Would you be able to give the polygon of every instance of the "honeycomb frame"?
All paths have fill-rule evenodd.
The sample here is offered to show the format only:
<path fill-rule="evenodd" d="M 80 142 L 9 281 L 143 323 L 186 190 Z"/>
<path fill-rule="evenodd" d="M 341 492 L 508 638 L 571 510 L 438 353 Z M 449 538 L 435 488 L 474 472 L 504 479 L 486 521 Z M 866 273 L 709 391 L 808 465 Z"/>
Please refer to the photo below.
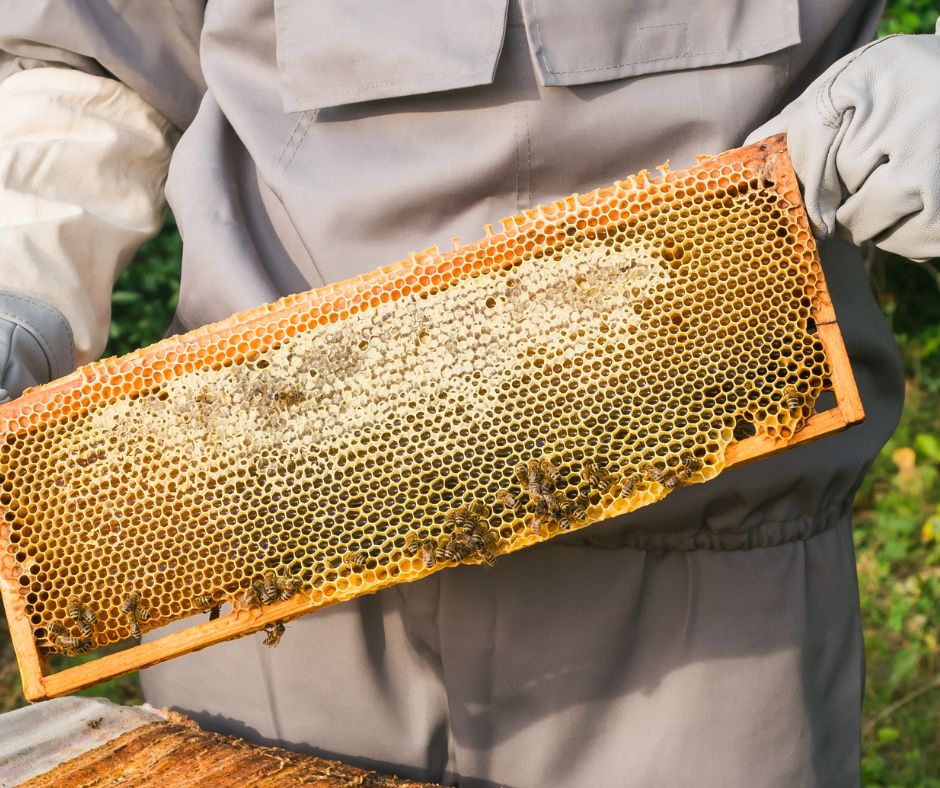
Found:
<path fill-rule="evenodd" d="M 0 407 L 0 588 L 28 700 L 51 698 L 229 639 L 257 632 L 326 606 L 462 563 L 491 563 L 496 557 L 655 502 L 679 487 L 709 480 L 725 469 L 831 433 L 865 418 L 782 135 L 700 161 L 696 166 L 651 180 L 646 172 L 584 195 L 575 195 L 504 220 L 479 241 L 441 254 L 435 247 L 365 275 L 279 300 L 126 355 L 95 362 Z M 47 657 L 92 632 L 96 648 L 184 617 L 196 623 L 160 638 L 51 673 Z M 190 580 L 197 565 L 204 577 L 221 577 L 202 603 Z M 73 600 L 90 604 L 106 595 L 91 623 L 83 623 Z M 231 604 L 230 612 L 207 622 L 195 617 L 212 604 Z M 240 501 L 267 501 L 254 518 L 245 517 Z M 398 453 L 421 428 L 423 451 Z M 387 370 L 414 362 L 415 381 Z M 344 462 L 316 465 L 326 446 Z M 666 443 L 663 422 L 688 431 Z M 836 405 L 817 412 L 817 399 L 830 390 Z M 421 391 L 446 400 L 439 413 Z M 392 399 L 414 389 L 419 403 Z M 436 309 L 454 322 L 426 320 Z M 305 408 L 315 392 L 320 409 Z"/>

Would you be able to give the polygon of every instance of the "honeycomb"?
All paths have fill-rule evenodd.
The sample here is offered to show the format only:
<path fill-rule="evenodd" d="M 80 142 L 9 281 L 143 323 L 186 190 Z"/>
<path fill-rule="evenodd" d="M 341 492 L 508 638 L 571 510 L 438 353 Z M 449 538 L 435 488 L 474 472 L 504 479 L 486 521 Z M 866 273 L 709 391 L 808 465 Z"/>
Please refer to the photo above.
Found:
<path fill-rule="evenodd" d="M 218 639 L 265 628 L 275 643 L 282 632 L 257 614 L 283 604 L 291 616 L 461 563 L 492 564 L 498 556 L 659 500 L 684 485 L 711 480 L 725 468 L 731 446 L 752 440 L 771 451 L 798 439 L 821 392 L 832 388 L 830 358 L 816 319 L 830 304 L 782 137 L 651 179 L 647 173 L 504 220 L 481 241 L 444 253 L 432 249 L 366 275 L 287 298 L 119 358 L 99 361 L 0 408 L 0 575 L 8 614 L 25 622 L 39 654 L 73 654 L 111 644 L 179 619 L 208 612 L 241 622 Z"/>

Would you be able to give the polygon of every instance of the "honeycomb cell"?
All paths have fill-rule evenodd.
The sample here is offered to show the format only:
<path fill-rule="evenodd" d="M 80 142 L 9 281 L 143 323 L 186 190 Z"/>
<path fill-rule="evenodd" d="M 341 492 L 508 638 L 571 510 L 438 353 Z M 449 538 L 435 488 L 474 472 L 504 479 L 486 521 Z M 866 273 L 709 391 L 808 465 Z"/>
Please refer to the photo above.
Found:
<path fill-rule="evenodd" d="M 803 212 L 778 196 L 796 190 L 791 172 L 765 177 L 779 143 L 762 157 L 754 146 L 747 161 L 718 157 L 651 183 L 644 174 L 581 198 L 573 197 L 505 221 L 480 242 L 442 254 L 432 249 L 372 274 L 298 295 L 125 357 L 99 362 L 0 409 L 0 545 L 5 593 L 13 593 L 42 650 L 71 652 L 84 631 L 68 614 L 76 602 L 95 612 L 89 646 L 104 646 L 186 616 L 200 616 L 222 603 L 239 615 L 300 595 L 312 604 L 341 600 L 459 563 L 491 564 L 497 556 L 658 500 L 684 485 L 712 479 L 723 470 L 729 445 L 750 439 L 788 441 L 802 429 L 833 372 L 814 317 L 827 294 Z"/>

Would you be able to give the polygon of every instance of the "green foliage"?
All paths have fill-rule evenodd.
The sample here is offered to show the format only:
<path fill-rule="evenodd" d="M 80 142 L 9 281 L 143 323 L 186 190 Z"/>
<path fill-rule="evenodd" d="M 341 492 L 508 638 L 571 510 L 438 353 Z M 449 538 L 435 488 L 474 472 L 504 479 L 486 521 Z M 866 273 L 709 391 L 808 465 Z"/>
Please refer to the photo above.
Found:
<path fill-rule="evenodd" d="M 895 0 L 887 4 L 879 29 L 879 35 L 898 33 L 916 34 L 921 33 L 934 33 L 935 23 L 940 12 L 940 2 L 936 0 Z"/>
<path fill-rule="evenodd" d="M 22 694 L 22 686 L 12 646 L 6 631 L 6 620 L 0 607 L 0 714 L 24 706 L 26 702 Z M 75 694 L 92 697 L 104 697 L 116 703 L 127 705 L 143 703 L 138 674 L 134 673 L 103 682 Z M 104 648 L 93 653 L 72 657 L 54 655 L 50 656 L 50 665 L 53 671 L 83 663 L 95 658 L 122 650 L 126 645 L 116 645 Z"/>
<path fill-rule="evenodd" d="M 876 252 L 871 257 L 871 281 L 883 310 L 900 344 L 907 374 L 931 391 L 940 391 L 940 274 L 935 267 L 937 261 L 925 263 L 913 263 L 901 257 Z"/>
<path fill-rule="evenodd" d="M 879 455 L 856 500 L 855 534 L 863 621 L 868 662 L 863 737 L 863 775 L 866 786 L 940 786 L 940 724 L 940 556 L 940 393 L 910 382 L 905 413 L 898 430 Z"/>
<path fill-rule="evenodd" d="M 104 355 L 120 355 L 150 344 L 162 338 L 171 320 L 178 301 L 182 246 L 173 215 L 169 214 L 161 234 L 142 246 L 131 264 L 116 282 L 112 297 L 112 319 L 108 344 Z"/>

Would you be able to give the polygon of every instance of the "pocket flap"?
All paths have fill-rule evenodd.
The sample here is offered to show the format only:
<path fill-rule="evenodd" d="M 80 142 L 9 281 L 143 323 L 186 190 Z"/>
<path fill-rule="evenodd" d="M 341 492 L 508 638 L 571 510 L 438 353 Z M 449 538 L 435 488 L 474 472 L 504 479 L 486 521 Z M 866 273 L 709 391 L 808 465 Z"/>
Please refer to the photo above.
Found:
<path fill-rule="evenodd" d="M 457 3 L 433 0 L 276 0 L 277 59 L 285 112 L 292 112 L 492 83 L 505 31 L 507 0 L 461 0 Z"/>
<path fill-rule="evenodd" d="M 704 67 L 746 60 L 780 50 L 800 42 L 799 11 L 796 0 L 722 0 L 716 3 L 697 0 L 591 0 L 589 14 L 581 4 L 563 0 L 522 0 L 540 81 L 545 85 L 576 85 L 667 71 Z"/>

